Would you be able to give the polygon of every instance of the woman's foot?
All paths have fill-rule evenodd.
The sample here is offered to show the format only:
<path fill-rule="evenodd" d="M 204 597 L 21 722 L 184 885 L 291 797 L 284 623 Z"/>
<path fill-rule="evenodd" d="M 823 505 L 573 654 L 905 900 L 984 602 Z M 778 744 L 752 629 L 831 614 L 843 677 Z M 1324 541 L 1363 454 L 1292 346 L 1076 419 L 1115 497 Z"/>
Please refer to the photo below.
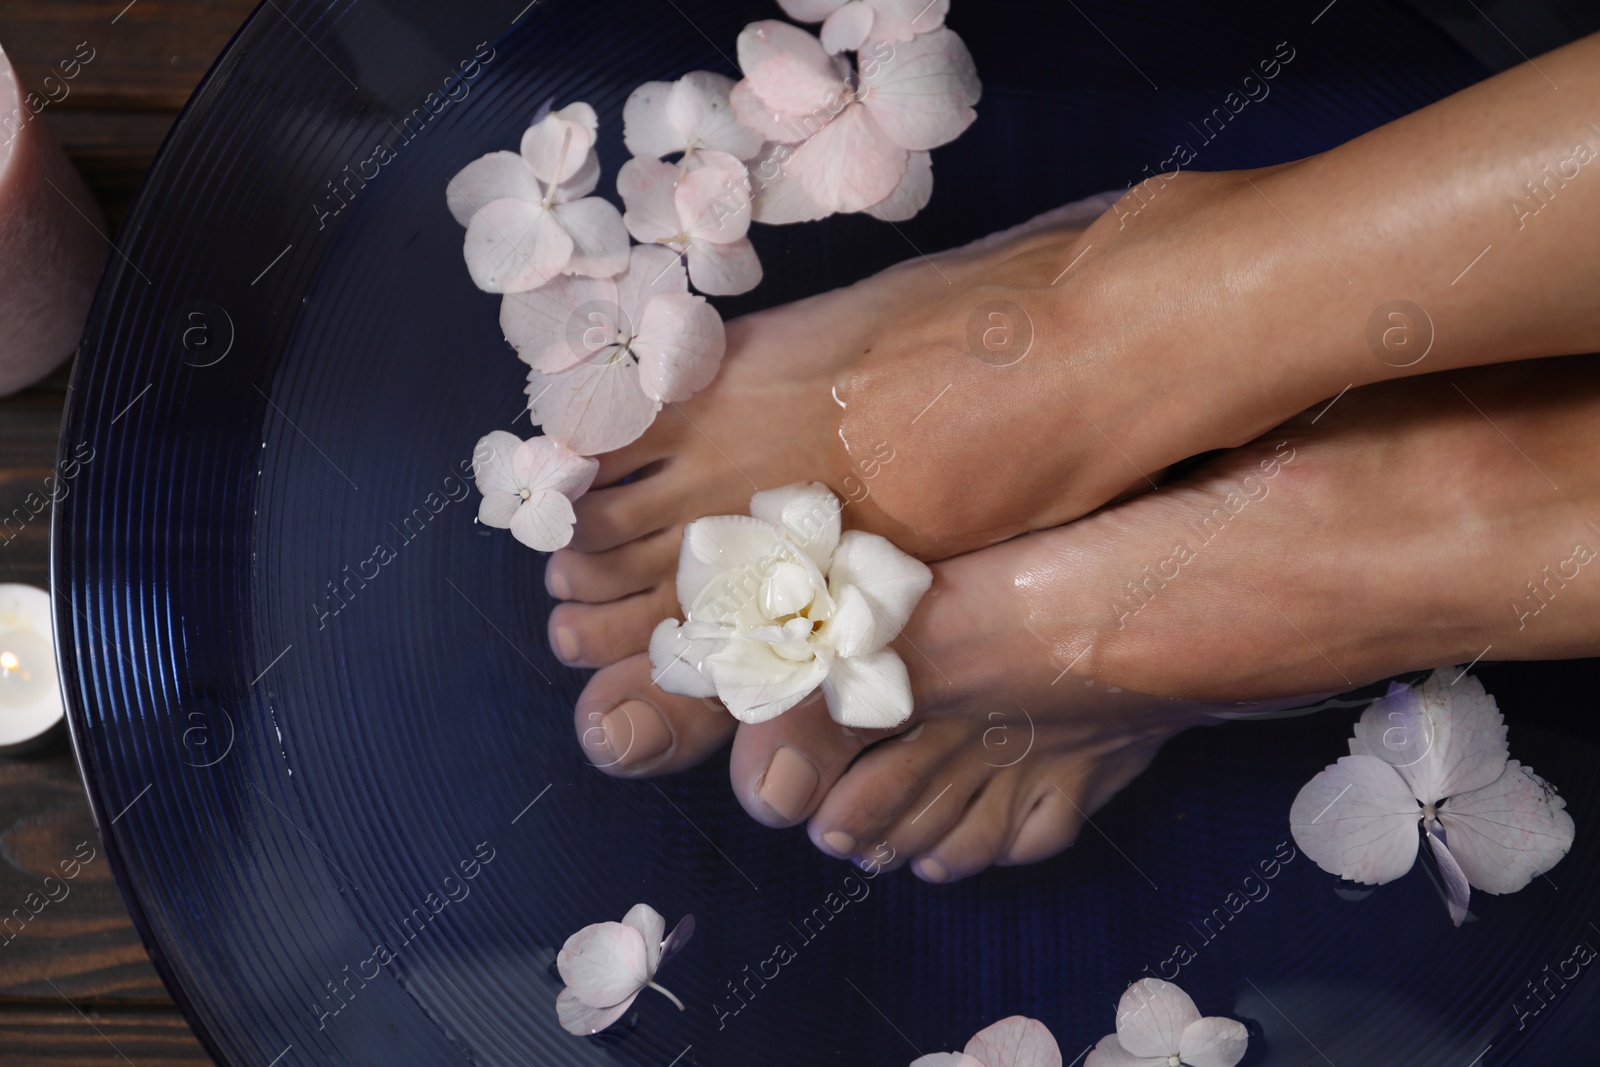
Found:
<path fill-rule="evenodd" d="M 937 564 L 935 584 L 897 645 L 910 670 L 918 710 L 898 737 L 845 731 L 815 699 L 765 724 L 738 727 L 731 763 L 734 790 L 753 817 L 776 827 L 808 820 L 811 839 L 826 852 L 894 865 L 911 861 L 919 876 L 936 882 L 965 876 L 993 863 L 1031 863 L 1070 845 L 1085 819 L 1143 769 L 1166 736 L 1226 713 L 1291 706 L 1407 670 L 1471 660 L 1493 645 L 1493 658 L 1558 658 L 1593 646 L 1600 586 L 1572 576 L 1534 600 L 1524 581 L 1580 567 L 1599 550 L 1600 483 L 1590 438 L 1600 411 L 1600 370 L 1570 358 L 1354 390 L 1329 409 L 1218 458 L 1181 480 L 1072 524 Z M 645 777 L 688 767 L 722 744 L 737 724 L 713 702 L 671 696 L 650 685 L 649 660 L 640 654 L 598 672 L 577 707 L 577 724 L 590 758 L 613 774 Z"/>

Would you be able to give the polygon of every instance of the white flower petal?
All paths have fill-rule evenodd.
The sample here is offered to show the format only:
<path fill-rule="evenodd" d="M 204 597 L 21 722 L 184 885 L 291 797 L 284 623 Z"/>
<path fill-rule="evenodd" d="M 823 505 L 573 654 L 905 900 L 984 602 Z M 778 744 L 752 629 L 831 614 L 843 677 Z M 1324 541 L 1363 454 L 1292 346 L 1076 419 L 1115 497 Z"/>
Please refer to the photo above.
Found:
<path fill-rule="evenodd" d="M 477 211 L 496 199 L 515 199 L 536 203 L 542 200 L 544 193 L 527 164 L 518 154 L 506 151 L 496 151 L 488 154 L 469 164 L 456 174 L 447 185 L 447 205 L 453 216 L 461 225 L 467 226 Z"/>
<path fill-rule="evenodd" d="M 665 105 L 666 115 L 682 139 L 675 150 L 682 150 L 686 145 L 727 153 L 739 159 L 747 158 L 760 150 L 762 135 L 741 123 L 730 106 L 730 94 L 735 82 L 727 76 L 707 71 L 694 71 L 683 76 L 672 88 Z"/>
<path fill-rule="evenodd" d="M 862 592 L 873 609 L 877 624 L 877 637 L 880 647 L 899 634 L 915 607 L 932 583 L 932 572 L 926 565 L 898 549 L 884 537 L 859 531 L 848 531 L 841 536 L 829 570 L 830 589 L 837 591 L 844 585 L 853 585 Z"/>
<path fill-rule="evenodd" d="M 616 278 L 617 300 L 625 320 L 624 328 L 637 337 L 643 330 L 642 323 L 647 305 L 654 296 L 667 293 L 688 294 L 687 275 L 678 254 L 669 248 L 656 245 L 644 244 L 635 246 L 630 251 L 630 264 L 628 270 Z"/>
<path fill-rule="evenodd" d="M 789 539 L 801 548 L 825 574 L 831 566 L 840 539 L 842 503 L 826 486 L 818 482 L 808 482 L 758 492 L 751 498 L 750 515 L 784 529 Z"/>
<path fill-rule="evenodd" d="M 763 276 L 763 270 L 756 252 L 748 237 L 726 244 L 705 244 L 697 242 L 691 245 L 687 256 L 689 277 L 697 289 L 709 295 L 720 296 L 738 295 L 756 288 Z"/>
<path fill-rule="evenodd" d="M 657 158 L 683 150 L 685 146 L 681 133 L 673 124 L 667 111 L 667 101 L 676 83 L 661 81 L 641 83 L 629 96 L 623 108 L 624 143 L 630 153 L 635 157 Z"/>
<path fill-rule="evenodd" d="M 813 585 L 811 576 L 805 567 L 796 562 L 780 562 L 771 568 L 763 581 L 759 595 L 761 612 L 771 619 L 798 613 L 811 603 L 818 591 Z M 785 626 L 799 624 L 808 635 L 811 631 L 811 622 L 803 619 L 795 619 Z"/>
<path fill-rule="evenodd" d="M 632 348 L 639 361 L 640 386 L 646 395 L 657 401 L 683 401 L 710 383 L 719 368 L 726 346 L 724 325 L 718 313 L 702 297 L 671 292 L 654 295 L 646 304 Z"/>
<path fill-rule="evenodd" d="M 519 494 L 499 491 L 485 494 L 480 503 L 478 514 L 479 521 L 487 526 L 502 529 L 509 529 L 514 517 L 523 503 Z"/>
<path fill-rule="evenodd" d="M 539 436 L 522 443 L 513 455 L 514 466 L 519 485 L 534 491 L 552 490 L 571 500 L 575 500 L 589 489 L 599 469 L 599 463 L 594 459 L 571 452 L 552 439 Z"/>
<path fill-rule="evenodd" d="M 932 32 L 942 26 L 949 8 L 949 0 L 867 0 L 874 9 L 873 37 L 880 41 L 911 41 L 916 34 Z"/>
<path fill-rule="evenodd" d="M 737 639 L 707 658 L 703 665 L 713 681 L 718 696 L 736 718 L 745 723 L 760 723 L 771 719 L 793 707 L 815 691 L 829 673 L 827 664 L 820 659 L 798 662 L 782 659 L 762 642 Z"/>
<path fill-rule="evenodd" d="M 493 431 L 478 440 L 473 449 L 473 465 L 475 484 L 479 492 L 487 496 L 493 493 L 517 493 L 522 487 L 515 474 L 514 455 L 522 443 L 515 435 L 505 431 Z"/>
<path fill-rule="evenodd" d="M 569 989 L 563 989 L 557 998 L 556 1007 L 559 1024 L 568 1032 L 578 1036 L 591 1035 L 607 1028 L 623 1016 L 637 997 L 637 992 L 615 1005 L 607 1008 L 595 1008 L 585 1004 Z"/>
<path fill-rule="evenodd" d="M 1419 807 L 1408 786 L 1393 767 L 1374 756 L 1361 754 L 1344 757 L 1319 773 L 1301 789 L 1290 809 L 1291 832 L 1299 848 L 1325 871 L 1364 884 L 1384 884 L 1409 872 L 1417 856 Z"/>
<path fill-rule="evenodd" d="M 551 212 L 570 235 L 573 246 L 570 260 L 564 268 L 568 271 L 597 278 L 609 278 L 627 269 L 629 261 L 629 242 L 628 233 L 620 214 L 612 204 L 597 196 L 552 205 Z"/>
<path fill-rule="evenodd" d="M 661 405 L 644 394 L 640 386 L 638 367 L 632 359 L 619 358 L 603 364 L 583 363 L 553 376 L 530 371 L 530 409 L 534 422 L 543 426 L 547 434 L 575 453 L 590 456 L 619 449 L 637 439 L 654 419 Z"/>
<path fill-rule="evenodd" d="M 573 994 L 586 1005 L 599 1008 L 610 1007 L 635 994 L 649 982 L 651 976 L 646 968 L 645 941 L 637 929 L 619 922 L 605 922 L 587 926 L 570 937 L 557 955 L 557 966 L 561 977 Z"/>
<path fill-rule="evenodd" d="M 835 659 L 822 685 L 831 717 L 842 725 L 860 729 L 885 729 L 898 726 L 909 718 L 914 707 L 908 673 L 903 662 L 894 651 L 884 649 L 867 655 Z"/>
<path fill-rule="evenodd" d="M 1453 796 L 1440 807 L 1439 818 L 1446 831 L 1446 844 L 1472 886 L 1493 895 L 1521 890 L 1535 877 L 1554 867 L 1570 848 L 1574 839 L 1575 826 L 1562 798 L 1530 769 L 1511 759 L 1499 779 L 1485 787 Z"/>
<path fill-rule="evenodd" d="M 858 587 L 848 584 L 837 587 L 834 615 L 826 623 L 827 640 L 840 658 L 861 656 L 876 651 L 887 642 L 875 639 L 877 627 L 872 608 Z"/>
<path fill-rule="evenodd" d="M 814 114 L 791 116 L 777 110 L 759 98 L 752 83 L 748 79 L 738 82 L 730 93 L 730 106 L 736 117 L 742 124 L 763 136 L 766 142 L 793 144 L 802 141 L 824 125 L 833 116 L 827 109 L 820 109 Z"/>
<path fill-rule="evenodd" d="M 565 268 L 572 257 L 574 246 L 573 237 L 540 205 L 509 198 L 492 201 L 471 217 L 464 245 L 464 257 L 474 282 L 482 290 L 496 293 L 519 292 L 546 284 Z"/>
<path fill-rule="evenodd" d="M 851 0 L 827 18 L 822 27 L 820 35 L 821 43 L 826 51 L 833 54 L 860 49 L 872 30 L 874 22 L 874 9 L 862 0 Z"/>
<path fill-rule="evenodd" d="M 922 1055 L 909 1066 L 911 1067 L 987 1067 L 982 1062 L 963 1053 L 956 1053 L 947 1052 Z"/>
<path fill-rule="evenodd" d="M 779 5 L 785 13 L 798 22 L 817 23 L 824 20 L 851 0 L 779 0 Z"/>
<path fill-rule="evenodd" d="M 670 239 L 681 235 L 684 229 L 674 195 L 680 171 L 675 165 L 651 158 L 637 157 L 623 164 L 617 175 L 617 188 L 626 208 L 623 218 L 627 230 L 636 239 L 646 244 Z"/>
<path fill-rule="evenodd" d="M 1104 1036 L 1084 1061 L 1083 1067 L 1167 1067 L 1168 1057 L 1164 1056 L 1157 1058 L 1134 1055 L 1123 1048 L 1116 1033 Z"/>
<path fill-rule="evenodd" d="M 893 55 L 863 71 L 861 81 L 865 106 L 890 140 L 907 149 L 927 150 L 952 141 L 977 117 L 972 107 L 980 99 L 981 87 L 971 55 L 959 37 L 947 28 L 940 28 L 894 45 Z"/>
<path fill-rule="evenodd" d="M 1468 880 L 1460 865 L 1438 833 L 1430 830 L 1425 835 L 1438 866 L 1445 890 L 1447 907 L 1452 923 L 1459 927 L 1465 919 L 1470 898 L 1470 888 Z"/>
<path fill-rule="evenodd" d="M 646 953 L 646 972 L 649 977 L 653 978 L 658 968 L 662 943 L 665 936 L 665 921 L 663 916 L 648 904 L 640 903 L 633 906 L 623 918 L 622 923 L 638 930 L 644 941 Z"/>
<path fill-rule="evenodd" d="M 617 285 L 610 280 L 563 276 L 540 288 L 503 296 L 499 319 L 503 334 L 522 360 L 535 369 L 549 374 L 564 371 L 593 356 L 615 340 L 615 324 L 609 321 L 606 310 L 619 302 Z"/>
<path fill-rule="evenodd" d="M 811 199 L 800 182 L 794 180 L 787 170 L 787 162 L 794 150 L 793 146 L 772 142 L 764 146 L 762 152 L 748 163 L 752 186 L 752 220 L 771 225 L 777 225 L 819 220 L 830 213 Z"/>
<path fill-rule="evenodd" d="M 1504 722 L 1494 700 L 1475 677 L 1468 675 L 1452 686 L 1444 671 L 1435 671 L 1417 686 L 1392 685 L 1388 694 L 1366 709 L 1356 727 L 1352 753 L 1364 744 L 1366 752 L 1394 766 L 1420 801 L 1431 804 L 1453 794 L 1481 788 L 1496 781 L 1504 769 L 1508 752 Z"/>
<path fill-rule="evenodd" d="M 679 177 L 673 193 L 677 216 L 682 225 L 682 231 L 695 240 L 717 244 L 730 243 L 744 238 L 748 231 L 751 214 L 751 199 L 748 175 L 744 166 L 738 159 L 724 152 L 698 152 L 699 167 Z"/>
<path fill-rule="evenodd" d="M 1119 1000 L 1116 1025 L 1118 1040 L 1125 1050 L 1139 1056 L 1169 1056 L 1179 1053 L 1181 1036 L 1187 1027 L 1201 1017 L 1192 999 L 1178 986 L 1158 979 L 1146 978 L 1133 983 Z"/>
<path fill-rule="evenodd" d="M 524 500 L 511 519 L 510 529 L 514 537 L 523 544 L 537 551 L 552 552 L 570 543 L 576 517 L 570 500 L 559 492 L 547 489 L 534 492 L 528 500 Z"/>
<path fill-rule="evenodd" d="M 865 213 L 882 221 L 899 222 L 912 218 L 925 207 L 931 199 L 933 181 L 930 152 L 915 151 L 908 154 L 906 170 L 895 190 L 884 200 L 865 209 Z"/>
<path fill-rule="evenodd" d="M 900 183 L 907 165 L 907 151 L 883 133 L 866 106 L 853 103 L 792 152 L 787 165 L 788 176 L 800 182 L 808 198 L 829 212 L 855 212 L 886 199 Z"/>
<path fill-rule="evenodd" d="M 1063 1061 L 1059 1047 L 1050 1031 L 1040 1021 L 1020 1016 L 1013 1016 L 1001 1020 L 978 1032 L 965 1046 L 965 1055 L 975 1060 L 984 1067 L 1060 1067 Z"/>
<path fill-rule="evenodd" d="M 784 558 L 784 553 L 771 525 L 750 516 L 711 516 L 692 521 L 684 527 L 676 579 L 678 597 L 687 620 L 714 623 L 733 620 L 754 603 L 768 567 Z"/>
<path fill-rule="evenodd" d="M 1189 1024 L 1182 1032 L 1178 1049 L 1182 1062 L 1190 1067 L 1234 1067 L 1244 1055 L 1248 1044 L 1248 1032 L 1245 1026 L 1236 1020 L 1217 1017 L 1204 1017 Z"/>
<path fill-rule="evenodd" d="M 797 27 L 775 20 L 764 20 L 749 24 L 739 35 L 737 43 L 738 63 L 753 91 L 767 107 L 786 116 L 808 115 L 816 109 L 831 107 L 833 100 L 842 98 L 848 87 L 816 37 Z"/>
<path fill-rule="evenodd" d="M 716 696 L 715 688 L 700 668 L 703 660 L 721 645 L 721 641 L 689 639 L 676 619 L 665 619 L 653 630 L 648 647 L 654 684 L 666 692 L 699 698 Z"/>
<path fill-rule="evenodd" d="M 521 140 L 521 155 L 539 179 L 547 184 L 565 182 L 578 173 L 595 142 L 598 122 L 594 109 L 586 103 L 579 102 L 550 113 L 526 130 Z"/>

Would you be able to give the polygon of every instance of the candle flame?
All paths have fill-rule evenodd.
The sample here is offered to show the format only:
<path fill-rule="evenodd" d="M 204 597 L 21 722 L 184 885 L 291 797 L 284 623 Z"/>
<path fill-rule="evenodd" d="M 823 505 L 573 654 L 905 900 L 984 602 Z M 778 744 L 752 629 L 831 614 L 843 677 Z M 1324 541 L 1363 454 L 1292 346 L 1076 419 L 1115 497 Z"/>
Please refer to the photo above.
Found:
<path fill-rule="evenodd" d="M 20 662 L 17 656 L 11 651 L 0 652 L 0 669 L 3 669 L 7 673 L 15 671 L 19 668 Z"/>

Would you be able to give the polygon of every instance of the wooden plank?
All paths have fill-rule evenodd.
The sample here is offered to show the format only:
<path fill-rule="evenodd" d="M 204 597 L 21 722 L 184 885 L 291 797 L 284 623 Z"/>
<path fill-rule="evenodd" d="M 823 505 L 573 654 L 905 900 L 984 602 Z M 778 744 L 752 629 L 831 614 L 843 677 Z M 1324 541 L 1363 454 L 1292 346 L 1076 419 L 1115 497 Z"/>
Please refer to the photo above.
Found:
<path fill-rule="evenodd" d="M 48 544 L 52 497 L 70 491 L 70 483 L 59 489 L 55 480 L 56 448 L 65 397 L 62 372 L 57 372 L 49 381 L 0 401 L 0 581 L 26 583 L 48 588 Z"/>
<path fill-rule="evenodd" d="M 0 1007 L 0 1057 L 7 1067 L 127 1067 L 130 1063 L 142 1067 L 209 1067 L 211 1062 L 174 1007 L 112 1010 L 91 1006 L 79 1010 L 57 998 L 55 1005 Z"/>
<path fill-rule="evenodd" d="M 18 71 L 25 90 L 47 94 L 53 99 L 46 109 L 177 111 L 255 5 L 255 0 L 12 0 L 10 0 L 0 5 L 0 41 Z M 77 56 L 93 57 L 73 68 L 72 62 Z M 70 81 L 63 76 L 75 70 Z"/>
<path fill-rule="evenodd" d="M 118 229 L 144 176 L 176 116 L 167 112 L 132 112 L 62 109 L 45 111 L 42 117 L 61 143 L 105 213 L 113 234 Z"/>

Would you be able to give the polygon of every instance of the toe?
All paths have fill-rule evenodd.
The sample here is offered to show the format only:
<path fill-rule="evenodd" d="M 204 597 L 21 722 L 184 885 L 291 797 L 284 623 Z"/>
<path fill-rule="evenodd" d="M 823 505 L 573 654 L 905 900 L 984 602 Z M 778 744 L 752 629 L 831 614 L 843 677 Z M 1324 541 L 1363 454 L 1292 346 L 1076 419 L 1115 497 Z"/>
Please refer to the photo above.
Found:
<path fill-rule="evenodd" d="M 969 877 L 993 865 L 1011 841 L 1014 777 L 1001 776 L 992 779 L 971 799 L 955 825 L 941 838 L 911 863 L 912 872 L 925 881 L 941 883 Z"/>
<path fill-rule="evenodd" d="M 730 761 L 730 774 L 735 794 L 752 817 L 771 827 L 790 827 L 809 817 L 862 748 L 885 735 L 882 731 L 850 731 L 831 719 L 820 691 L 800 705 L 762 724 L 742 724 L 736 735 Z"/>
<path fill-rule="evenodd" d="M 652 630 L 664 619 L 678 615 L 678 603 L 670 585 L 603 604 L 561 603 L 552 611 L 549 623 L 549 643 L 559 659 L 568 666 L 599 667 L 615 663 L 629 656 L 646 651 Z"/>
<path fill-rule="evenodd" d="M 738 723 L 715 702 L 666 693 L 653 684 L 648 656 L 636 655 L 597 672 L 580 695 L 575 712 L 575 726 L 586 757 L 600 770 L 615 776 L 646 777 L 681 771 L 701 762 L 729 739 Z"/>
<path fill-rule="evenodd" d="M 1070 799 L 1060 788 L 1051 783 L 1044 786 L 1031 805 L 1027 805 L 1009 844 L 995 860 L 1002 865 L 1018 865 L 1034 863 L 1055 855 L 1076 841 L 1084 820 L 1082 802 Z"/>
<path fill-rule="evenodd" d="M 671 583 L 676 572 L 682 526 L 675 526 L 605 552 L 585 553 L 568 548 L 559 550 L 552 555 L 545 569 L 545 588 L 557 599 L 596 604 L 608 602 Z"/>
<path fill-rule="evenodd" d="M 968 735 L 953 722 L 937 721 L 880 743 L 860 756 L 829 790 L 808 825 L 809 835 L 818 848 L 841 859 L 864 855 L 885 840 L 902 856 L 913 854 L 903 843 L 915 839 L 923 846 L 930 844 L 954 823 L 977 782 L 953 759 Z"/>
<path fill-rule="evenodd" d="M 637 474 L 675 453 L 680 443 L 679 420 L 658 418 L 639 439 L 620 449 L 593 457 L 601 464 L 593 485 L 597 488 L 607 488 L 632 475 Z"/>
<path fill-rule="evenodd" d="M 576 517 L 571 547 L 581 552 L 601 553 L 663 529 L 679 520 L 687 504 L 686 487 L 674 478 L 669 467 L 637 481 L 604 489 L 592 490 L 579 498 L 573 506 Z"/>

